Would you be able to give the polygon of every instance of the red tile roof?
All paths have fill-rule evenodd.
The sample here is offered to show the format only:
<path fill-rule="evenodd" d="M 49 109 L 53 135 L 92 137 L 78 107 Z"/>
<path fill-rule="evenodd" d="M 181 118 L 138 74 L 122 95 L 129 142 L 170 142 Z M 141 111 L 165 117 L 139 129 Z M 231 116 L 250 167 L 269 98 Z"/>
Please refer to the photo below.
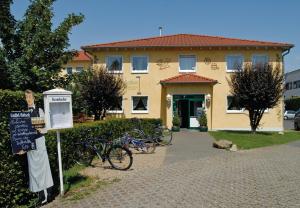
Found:
<path fill-rule="evenodd" d="M 185 73 L 187 74 L 182 74 L 166 79 L 160 81 L 161 84 L 172 83 L 217 83 L 217 80 L 212 79 L 201 76 L 195 74 L 189 73 Z"/>
<path fill-rule="evenodd" d="M 73 57 L 73 61 L 90 61 L 92 60 L 91 56 L 87 53 L 83 51 L 78 51 L 76 55 Z"/>
<path fill-rule="evenodd" d="M 174 35 L 169 35 L 154 37 L 139 39 L 124 41 L 115 42 L 99 44 L 83 46 L 82 49 L 91 49 L 95 48 L 99 49 L 116 48 L 127 48 L 148 47 L 238 47 L 236 46 L 243 47 L 277 47 L 287 49 L 293 47 L 293 45 L 286 43 L 270 42 L 250 40 L 232 38 L 228 38 L 217 36 L 198 35 L 190 34 L 178 34 Z"/>

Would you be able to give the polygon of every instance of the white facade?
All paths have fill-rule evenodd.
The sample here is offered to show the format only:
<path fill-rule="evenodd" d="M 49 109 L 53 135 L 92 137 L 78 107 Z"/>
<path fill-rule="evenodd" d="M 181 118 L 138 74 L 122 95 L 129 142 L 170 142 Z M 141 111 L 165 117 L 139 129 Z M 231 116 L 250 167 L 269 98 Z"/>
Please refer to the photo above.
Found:
<path fill-rule="evenodd" d="M 285 74 L 285 87 L 284 98 L 285 100 L 289 99 L 293 97 L 300 97 L 300 69 L 294 71 L 292 71 Z"/>

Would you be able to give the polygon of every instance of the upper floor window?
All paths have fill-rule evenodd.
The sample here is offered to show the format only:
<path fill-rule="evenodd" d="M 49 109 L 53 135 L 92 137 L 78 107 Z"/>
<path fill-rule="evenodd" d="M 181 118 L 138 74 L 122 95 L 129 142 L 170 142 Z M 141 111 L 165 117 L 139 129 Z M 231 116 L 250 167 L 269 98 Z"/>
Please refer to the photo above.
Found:
<path fill-rule="evenodd" d="M 243 56 L 239 55 L 228 55 L 226 58 L 226 67 L 227 65 L 226 71 L 228 72 L 235 71 L 242 68 L 243 64 L 243 60 L 244 60 Z"/>
<path fill-rule="evenodd" d="M 76 67 L 76 73 L 81 73 L 83 71 L 83 67 Z"/>
<path fill-rule="evenodd" d="M 107 56 L 106 59 L 106 67 L 109 72 L 122 72 L 122 56 Z"/>
<path fill-rule="evenodd" d="M 196 56 L 194 55 L 180 55 L 179 58 L 179 68 L 180 66 L 179 71 L 182 72 L 192 72 L 196 71 Z"/>
<path fill-rule="evenodd" d="M 252 64 L 254 67 L 257 66 L 265 66 L 263 65 L 268 64 L 268 59 L 269 59 L 267 55 L 253 55 L 252 58 Z"/>
<path fill-rule="evenodd" d="M 73 72 L 71 71 L 73 70 L 72 67 L 68 67 L 66 68 L 66 72 L 68 75 L 72 75 Z"/>
<path fill-rule="evenodd" d="M 146 56 L 133 56 L 131 62 L 132 60 L 132 72 L 135 73 L 147 73 L 148 71 L 148 57 Z"/>

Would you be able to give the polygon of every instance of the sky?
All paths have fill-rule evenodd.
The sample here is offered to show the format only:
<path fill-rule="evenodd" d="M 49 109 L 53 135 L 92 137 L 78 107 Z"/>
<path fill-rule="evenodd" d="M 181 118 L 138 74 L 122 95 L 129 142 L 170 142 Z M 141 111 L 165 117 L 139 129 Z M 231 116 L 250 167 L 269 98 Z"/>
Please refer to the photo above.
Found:
<path fill-rule="evenodd" d="M 80 49 L 80 46 L 92 44 L 149 37 L 159 35 L 158 27 L 163 26 L 163 35 L 183 33 L 200 34 L 267 41 L 284 42 L 295 44 L 295 46 L 285 58 L 285 71 L 292 71 L 300 68 L 300 0 L 294 0 L 197 0 L 57 0 L 53 5 L 54 16 L 53 21 L 54 28 L 70 13 L 82 13 L 85 17 L 84 22 L 72 29 L 70 36 L 70 49 Z M 15 0 L 12 8 L 12 12 L 17 20 L 22 18 L 26 9 L 29 4 L 30 0 Z"/>

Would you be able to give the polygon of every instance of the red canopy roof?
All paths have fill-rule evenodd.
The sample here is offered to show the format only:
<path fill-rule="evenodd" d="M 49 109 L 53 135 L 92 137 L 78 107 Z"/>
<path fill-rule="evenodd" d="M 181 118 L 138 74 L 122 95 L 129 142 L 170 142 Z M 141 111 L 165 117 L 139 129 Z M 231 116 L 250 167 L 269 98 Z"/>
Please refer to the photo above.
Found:
<path fill-rule="evenodd" d="M 161 84 L 178 83 L 217 83 L 217 80 L 212 79 L 197 75 L 196 74 L 186 73 L 187 74 L 182 74 L 166 79 L 160 81 Z"/>
<path fill-rule="evenodd" d="M 243 47 L 276 47 L 288 49 L 294 46 L 292 44 L 284 43 L 272 42 L 249 40 L 244 39 L 228 38 L 217 36 L 198 35 L 190 34 L 178 34 L 174 35 L 170 35 L 154 37 L 124 41 L 115 42 L 98 44 L 92 45 L 83 46 L 82 49 L 91 49 L 95 48 L 99 49 L 116 48 L 126 48 L 149 47 L 231 47 L 229 46 L 236 47 L 236 46 Z"/>

